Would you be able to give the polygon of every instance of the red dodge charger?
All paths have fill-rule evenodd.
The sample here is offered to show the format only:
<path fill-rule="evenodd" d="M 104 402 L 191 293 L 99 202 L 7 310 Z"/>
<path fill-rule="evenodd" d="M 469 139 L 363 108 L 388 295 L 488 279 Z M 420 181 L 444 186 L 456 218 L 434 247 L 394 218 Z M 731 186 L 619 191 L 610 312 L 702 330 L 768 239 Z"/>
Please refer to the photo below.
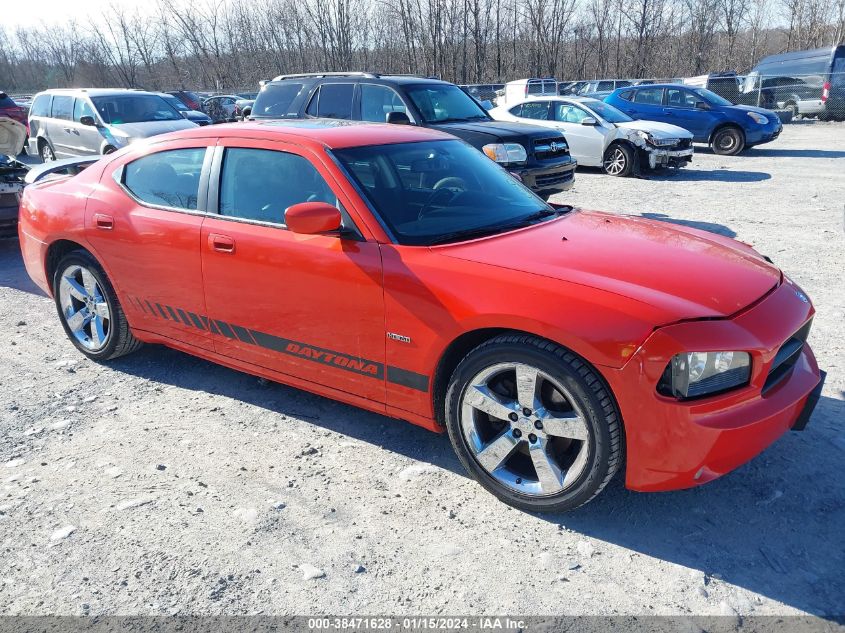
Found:
<path fill-rule="evenodd" d="M 143 343 L 160 343 L 237 369 L 447 433 L 463 465 L 483 486 L 508 504 L 532 511 L 565 511 L 591 500 L 621 468 L 629 488 L 646 492 L 702 485 L 748 461 L 788 430 L 803 428 L 819 396 L 823 375 L 806 340 L 815 311 L 805 293 L 748 245 L 695 229 L 544 203 L 494 162 L 460 140 L 435 131 L 411 127 L 314 121 L 267 122 L 207 127 L 148 139 L 105 157 L 76 176 L 43 180 L 24 190 L 19 228 L 27 272 L 54 300 L 69 340 L 90 359 L 105 361 L 136 350 Z"/>

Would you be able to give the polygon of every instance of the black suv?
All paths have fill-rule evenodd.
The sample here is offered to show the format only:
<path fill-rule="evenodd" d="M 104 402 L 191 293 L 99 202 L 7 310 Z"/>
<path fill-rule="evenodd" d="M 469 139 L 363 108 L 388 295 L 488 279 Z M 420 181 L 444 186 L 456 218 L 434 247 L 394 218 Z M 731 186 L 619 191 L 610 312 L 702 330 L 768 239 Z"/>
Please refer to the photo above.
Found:
<path fill-rule="evenodd" d="M 462 139 L 499 163 L 544 199 L 572 187 L 576 162 L 570 155 L 565 138 L 559 131 L 520 123 L 494 121 L 477 101 L 454 84 L 418 76 L 384 75 L 369 73 L 316 73 L 312 74 L 282 75 L 264 83 L 253 106 L 250 119 L 275 118 L 306 118 L 313 117 L 420 125 L 444 131 Z"/>

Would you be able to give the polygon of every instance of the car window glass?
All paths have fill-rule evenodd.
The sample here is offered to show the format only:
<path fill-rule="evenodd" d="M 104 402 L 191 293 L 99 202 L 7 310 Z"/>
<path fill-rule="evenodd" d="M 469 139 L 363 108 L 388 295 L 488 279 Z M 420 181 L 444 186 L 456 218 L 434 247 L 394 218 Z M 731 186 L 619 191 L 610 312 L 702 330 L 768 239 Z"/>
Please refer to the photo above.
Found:
<path fill-rule="evenodd" d="M 200 175 L 206 151 L 205 147 L 163 151 L 145 156 L 127 164 L 124 171 L 123 185 L 142 201 L 153 205 L 170 207 L 179 209 L 196 210 Z"/>
<path fill-rule="evenodd" d="M 614 89 L 614 81 L 598 81 L 597 91 L 599 92 L 612 90 Z"/>
<path fill-rule="evenodd" d="M 145 122 L 181 120 L 183 116 L 158 95 L 137 93 L 139 94 L 121 94 L 110 96 L 96 96 L 91 99 L 101 118 L 108 124 L 119 124 Z"/>
<path fill-rule="evenodd" d="M 565 103 L 557 104 L 556 114 L 556 120 L 564 122 L 580 124 L 584 118 L 590 116 L 586 111 L 574 105 Z"/>
<path fill-rule="evenodd" d="M 663 92 L 663 88 L 647 88 L 636 91 L 634 97 L 634 102 L 643 104 L 656 105 L 660 105 L 662 102 Z"/>
<path fill-rule="evenodd" d="M 53 97 L 52 103 L 51 116 L 58 119 L 71 120 L 73 107 L 73 97 L 57 95 Z"/>
<path fill-rule="evenodd" d="M 50 109 L 50 95 L 45 95 L 47 94 L 36 97 L 31 108 L 30 116 L 48 116 Z"/>
<path fill-rule="evenodd" d="M 314 93 L 311 98 L 305 111 L 308 116 L 317 117 L 318 115 L 318 105 L 320 89 L 318 88 Z"/>
<path fill-rule="evenodd" d="M 843 55 L 835 58 L 831 70 L 831 74 L 830 83 L 835 86 L 845 86 L 845 52 Z"/>
<path fill-rule="evenodd" d="M 94 117 L 95 114 L 93 109 L 87 101 L 87 100 L 80 98 L 75 99 L 73 114 L 73 121 L 80 122 L 82 116 L 89 116 Z"/>
<path fill-rule="evenodd" d="M 548 120 L 549 116 L 549 102 L 528 102 L 523 104 L 521 117 L 537 120 Z"/>
<path fill-rule="evenodd" d="M 340 119 L 351 119 L 352 107 L 352 101 L 354 84 L 340 84 L 328 83 L 320 86 L 317 109 L 318 116 L 322 117 Z"/>
<path fill-rule="evenodd" d="M 373 84 L 360 84 L 361 96 L 361 119 L 365 121 L 380 122 L 385 122 L 389 112 L 403 112 L 407 113 L 407 109 L 404 103 L 395 91 L 387 87 Z"/>
<path fill-rule="evenodd" d="M 518 104 L 520 105 L 515 106 L 509 110 L 510 113 L 515 116 L 521 116 L 522 106 L 522 104 Z"/>
<path fill-rule="evenodd" d="M 619 93 L 618 97 L 624 100 L 631 101 L 634 91 L 630 90 L 626 91 Z"/>
<path fill-rule="evenodd" d="M 681 89 L 667 89 L 667 104 L 672 107 L 694 108 L 697 101 L 701 101 L 701 99 L 689 91 Z"/>
<path fill-rule="evenodd" d="M 284 214 L 287 208 L 297 203 L 321 201 L 337 206 L 339 202 L 328 185 L 310 161 L 298 155 L 280 151 L 246 148 L 228 148 L 225 153 L 220 182 L 220 197 L 219 212 L 223 216 L 280 224 L 284 224 Z"/>
<path fill-rule="evenodd" d="M 266 84 L 257 96 L 251 113 L 251 117 L 271 117 L 294 116 L 298 113 L 291 110 L 292 103 L 304 86 L 302 82 L 280 81 L 280 82 Z"/>

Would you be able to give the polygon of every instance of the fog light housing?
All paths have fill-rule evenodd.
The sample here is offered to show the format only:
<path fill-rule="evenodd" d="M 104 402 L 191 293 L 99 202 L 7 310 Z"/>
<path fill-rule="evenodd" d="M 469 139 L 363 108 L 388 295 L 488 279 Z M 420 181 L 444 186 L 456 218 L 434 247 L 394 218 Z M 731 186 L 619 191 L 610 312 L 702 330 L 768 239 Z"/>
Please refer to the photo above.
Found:
<path fill-rule="evenodd" d="M 735 351 L 720 351 L 718 352 L 688 352 L 675 355 L 667 366 L 658 386 L 658 393 L 680 399 L 697 398 L 712 395 L 743 386 L 749 382 L 751 369 L 750 356 L 747 352 Z"/>

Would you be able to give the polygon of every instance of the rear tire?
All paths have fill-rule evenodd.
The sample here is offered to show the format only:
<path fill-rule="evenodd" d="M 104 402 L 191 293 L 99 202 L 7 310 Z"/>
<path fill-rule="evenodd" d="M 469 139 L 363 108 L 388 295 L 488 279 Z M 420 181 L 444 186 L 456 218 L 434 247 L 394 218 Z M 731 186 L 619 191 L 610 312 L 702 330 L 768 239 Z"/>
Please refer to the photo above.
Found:
<path fill-rule="evenodd" d="M 106 361 L 134 352 L 143 345 L 133 335 L 113 287 L 101 266 L 91 254 L 83 250 L 75 250 L 64 256 L 56 267 L 53 278 L 53 291 L 56 307 L 63 327 L 68 337 L 77 349 L 91 360 Z"/>
<path fill-rule="evenodd" d="M 39 156 L 43 163 L 51 162 L 56 160 L 55 154 L 51 145 L 46 139 L 42 139 L 39 145 Z"/>
<path fill-rule="evenodd" d="M 745 141 L 743 133 L 737 128 L 732 126 L 721 128 L 715 132 L 711 141 L 712 150 L 719 155 L 729 155 L 731 156 L 739 154 L 745 147 Z"/>
<path fill-rule="evenodd" d="M 477 347 L 464 358 L 452 374 L 445 400 L 446 424 L 451 442 L 462 464 L 481 485 L 505 503 L 528 512 L 558 512 L 571 510 L 592 500 L 618 472 L 623 459 L 622 424 L 613 399 L 603 380 L 584 360 L 556 344 L 533 336 L 513 334 L 499 336 Z"/>
<path fill-rule="evenodd" d="M 606 174 L 613 176 L 624 177 L 630 176 L 634 170 L 635 153 L 631 147 L 622 143 L 617 143 L 610 146 L 605 153 L 603 164 L 603 168 Z"/>

